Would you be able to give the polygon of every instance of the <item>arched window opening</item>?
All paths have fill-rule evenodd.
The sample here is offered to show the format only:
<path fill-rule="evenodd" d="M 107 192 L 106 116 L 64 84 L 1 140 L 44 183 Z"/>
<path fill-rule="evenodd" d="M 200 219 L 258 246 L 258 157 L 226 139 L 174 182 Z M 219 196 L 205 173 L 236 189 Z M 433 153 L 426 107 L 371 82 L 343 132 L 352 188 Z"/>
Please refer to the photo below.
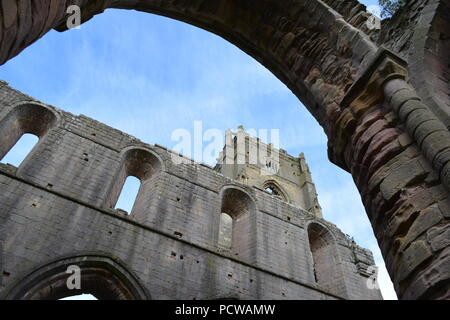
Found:
<path fill-rule="evenodd" d="M 32 149 L 31 145 L 35 145 L 38 140 L 44 137 L 47 133 L 55 124 L 57 119 L 54 113 L 49 109 L 40 105 L 30 104 L 25 104 L 16 107 L 0 121 L 0 159 L 4 162 L 9 162 L 14 165 L 19 166 L 23 161 Z"/>
<path fill-rule="evenodd" d="M 103 300 L 149 300 L 151 298 L 145 287 L 141 285 L 136 277 L 116 259 L 112 259 L 106 256 L 89 255 L 61 259 L 42 266 L 26 276 L 13 287 L 6 295 L 6 300 Z M 70 268 L 76 266 L 79 268 L 79 287 L 70 288 L 67 284 L 75 274 L 71 274 L 66 271 Z"/>
<path fill-rule="evenodd" d="M 228 249 L 235 255 L 240 257 L 249 262 L 253 261 L 255 257 L 255 243 L 256 239 L 255 224 L 255 205 L 252 199 L 244 192 L 238 189 L 228 188 L 222 194 L 222 202 L 219 229 L 219 247 Z M 223 247 L 226 242 L 229 247 Z"/>
<path fill-rule="evenodd" d="M 312 256 L 312 269 L 316 284 L 322 288 L 331 292 L 342 296 L 346 296 L 345 284 L 343 282 L 344 278 L 337 258 L 337 248 L 333 237 L 329 231 L 321 225 L 316 223 L 311 223 L 308 228 L 308 235 L 310 248 Z"/>
<path fill-rule="evenodd" d="M 125 152 L 121 164 L 120 169 L 112 184 L 107 206 L 112 209 L 121 209 L 126 210 L 128 214 L 136 216 L 145 216 L 145 212 L 149 205 L 152 193 L 155 187 L 157 174 L 160 170 L 161 166 L 160 160 L 152 153 L 146 150 L 140 149 L 132 149 Z"/>
<path fill-rule="evenodd" d="M 10 164 L 18 168 L 23 161 L 32 150 L 37 143 L 38 143 L 39 139 L 36 135 L 30 134 L 23 134 L 15 144 L 1 160 L 1 162 L 6 164 Z"/>
<path fill-rule="evenodd" d="M 131 213 L 136 199 L 141 185 L 141 181 L 137 178 L 132 176 L 127 177 L 115 207 L 115 209 L 123 210 L 129 214 Z"/>
<path fill-rule="evenodd" d="M 265 192 L 266 191 L 271 194 L 274 195 L 279 196 L 280 194 L 277 189 L 278 188 L 272 187 L 274 186 L 269 186 L 265 188 Z"/>
<path fill-rule="evenodd" d="M 219 246 L 223 249 L 231 249 L 232 245 L 233 229 L 233 219 L 229 214 L 225 213 L 221 213 L 220 217 L 219 236 Z"/>
<path fill-rule="evenodd" d="M 264 190 L 272 195 L 276 196 L 283 200 L 287 202 L 288 201 L 286 196 L 279 186 L 278 186 L 273 182 L 266 182 L 264 185 Z"/>

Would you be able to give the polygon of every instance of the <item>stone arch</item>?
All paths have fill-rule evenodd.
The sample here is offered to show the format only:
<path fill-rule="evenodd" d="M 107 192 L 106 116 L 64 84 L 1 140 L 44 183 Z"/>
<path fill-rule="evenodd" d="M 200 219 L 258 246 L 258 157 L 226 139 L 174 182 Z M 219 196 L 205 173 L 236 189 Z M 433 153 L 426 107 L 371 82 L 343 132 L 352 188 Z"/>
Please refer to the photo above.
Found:
<path fill-rule="evenodd" d="M 421 87 L 408 76 L 410 62 L 401 58 L 412 42 L 398 29 L 401 39 L 395 37 L 383 38 L 392 31 L 384 23 L 380 32 L 365 30 L 363 8 L 354 0 L 294 0 L 290 1 L 268 0 L 206 0 L 184 1 L 156 0 L 81 0 L 41 1 L 38 6 L 26 0 L 2 1 L 0 13 L 0 64 L 4 63 L 52 29 L 64 31 L 67 15 L 65 9 L 75 3 L 81 6 L 83 23 L 108 8 L 131 9 L 162 15 L 192 24 L 221 36 L 259 61 L 284 83 L 303 103 L 324 129 L 328 137 L 328 155 L 332 162 L 351 173 L 360 193 L 397 291 L 400 297 L 419 298 L 415 287 L 444 262 L 448 262 L 448 256 L 435 252 L 430 243 L 423 243 L 411 227 L 419 218 L 424 219 L 431 205 L 450 198 L 450 133 L 446 124 L 446 113 L 436 116 L 438 109 L 433 101 L 419 94 Z M 401 21 L 408 21 L 406 29 L 411 30 L 437 7 L 425 7 L 427 0 L 417 0 L 397 15 Z M 440 272 L 435 283 L 423 285 L 428 289 L 443 290 L 437 283 L 448 280 L 448 274 Z M 425 263 L 409 264 L 417 248 L 421 248 L 422 256 L 417 260 Z M 415 207 L 418 213 L 405 218 L 405 207 Z M 448 217 L 447 208 L 442 204 L 439 217 Z M 448 0 L 436 0 L 428 3 L 448 6 Z M 415 43 L 414 51 L 421 53 L 425 44 Z M 392 46 L 390 42 L 399 42 L 400 47 Z M 385 46 L 394 50 L 388 51 Z"/>
<path fill-rule="evenodd" d="M 24 134 L 33 134 L 39 138 L 39 143 L 32 149 L 35 150 L 51 128 L 55 127 L 59 118 L 55 112 L 46 106 L 33 102 L 24 102 L 14 106 L 3 119 L 0 119 L 0 159 L 2 159 L 19 140 Z"/>
<path fill-rule="evenodd" d="M 227 185 L 221 188 L 219 193 L 221 201 L 221 208 L 222 212 L 225 209 L 231 216 L 235 217 L 239 217 L 240 215 L 249 213 L 253 211 L 257 210 L 257 204 L 255 198 L 246 190 L 236 185 Z M 233 201 L 238 201 L 238 207 L 234 206 Z"/>
<path fill-rule="evenodd" d="M 128 147 L 121 152 L 119 168 L 110 186 L 107 201 L 107 207 L 113 209 L 116 204 L 126 180 L 130 176 L 136 177 L 141 183 L 138 193 L 135 200 L 131 214 L 135 216 L 140 216 L 144 214 L 148 205 L 148 194 L 151 193 L 154 187 L 159 173 L 164 170 L 164 164 L 160 157 L 154 152 L 145 148 L 135 147 Z"/>
<path fill-rule="evenodd" d="M 138 2 L 131 0 L 64 0 L 57 6 L 38 6 L 29 8 L 30 13 L 42 18 L 25 25 L 15 14 L 19 15 L 16 5 L 5 6 L 3 14 L 7 30 L 16 23 L 21 27 L 21 32 L 15 35 L 23 42 L 13 40 L 8 33 L 2 40 L 1 48 L 5 48 L 0 56 L 0 65 L 17 54 L 52 28 L 65 32 L 67 15 L 64 9 L 75 2 L 81 6 L 82 22 L 86 21 L 108 8 L 123 9 L 131 9 L 161 15 L 191 24 L 216 34 L 234 44 L 264 65 L 294 92 L 320 123 L 324 125 L 328 106 L 332 106 L 341 97 L 354 80 L 360 63 L 368 59 L 377 50 L 365 33 L 346 21 L 342 15 L 320 0 L 300 0 L 285 2 L 274 0 L 222 0 L 170 1 L 148 0 Z M 350 45 L 350 41 L 358 42 L 357 51 Z M 31 30 L 42 30 L 39 34 Z M 362 6 L 356 11 L 362 11 Z"/>
<path fill-rule="evenodd" d="M 256 253 L 255 249 L 256 235 L 256 205 L 254 199 L 243 189 L 236 186 L 225 186 L 219 194 L 221 199 L 218 220 L 222 220 L 220 218 L 223 213 L 228 215 L 232 218 L 231 235 L 231 246 L 230 250 L 232 254 L 250 263 L 256 262 Z M 219 221 L 216 224 L 218 228 L 222 227 Z M 220 229 L 217 233 L 219 238 L 220 233 Z M 220 244 L 220 237 L 217 242 Z"/>
<path fill-rule="evenodd" d="M 156 172 L 165 171 L 166 167 L 164 162 L 162 158 L 157 152 L 152 149 L 143 147 L 132 146 L 128 146 L 121 151 L 121 159 L 125 160 L 127 158 L 135 158 L 138 162 L 141 161 L 137 158 L 146 159 L 144 158 L 151 159 L 148 165 L 152 167 L 146 168 L 145 172 L 140 173 L 141 169 L 138 169 L 139 165 L 129 171 L 134 173 L 135 176 L 141 179 L 145 179 L 147 174 L 151 175 Z"/>
<path fill-rule="evenodd" d="M 312 268 L 315 282 L 318 286 L 339 296 L 348 297 L 348 293 L 345 285 L 343 272 L 341 264 L 341 259 L 338 252 L 336 239 L 332 232 L 322 224 L 317 222 L 310 222 L 306 228 L 309 242 L 309 247 L 312 258 Z"/>
<path fill-rule="evenodd" d="M 273 195 L 278 196 L 284 201 L 290 203 L 290 199 L 288 196 L 288 195 L 280 185 L 279 183 L 274 180 L 269 180 L 265 182 L 264 181 L 263 188 L 264 190 L 271 189 Z"/>
<path fill-rule="evenodd" d="M 84 293 L 92 294 L 99 299 L 104 300 L 149 300 L 151 297 L 146 288 L 140 284 L 139 279 L 129 271 L 122 262 L 117 259 L 104 254 L 90 253 L 80 254 L 68 257 L 64 257 L 43 265 L 25 275 L 22 279 L 16 282 L 11 289 L 6 291 L 5 299 L 10 300 L 53 300 Z M 69 290 L 67 286 L 67 280 L 70 275 L 67 271 L 70 266 L 78 266 L 81 272 L 81 289 Z"/>

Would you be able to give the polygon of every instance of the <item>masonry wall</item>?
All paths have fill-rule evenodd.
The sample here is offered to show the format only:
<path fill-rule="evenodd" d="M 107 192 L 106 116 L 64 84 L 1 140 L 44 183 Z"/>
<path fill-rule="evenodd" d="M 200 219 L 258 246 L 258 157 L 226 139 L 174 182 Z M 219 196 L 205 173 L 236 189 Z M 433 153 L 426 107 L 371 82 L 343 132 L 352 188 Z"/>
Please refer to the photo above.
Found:
<path fill-rule="evenodd" d="M 160 146 L 147 145 L 132 137 L 84 116 L 76 116 L 36 101 L 2 83 L 0 90 L 0 122 L 15 108 L 24 103 L 43 106 L 56 114 L 57 122 L 42 138 L 19 168 L 0 164 L 0 266 L 1 270 L 0 297 L 6 296 L 11 287 L 18 285 L 26 274 L 41 265 L 58 258 L 88 252 L 99 252 L 121 260 L 128 269 L 148 289 L 153 299 L 207 299 L 228 298 L 251 299 L 381 299 L 380 291 L 368 289 L 366 268 L 374 263 L 371 253 L 360 248 L 333 225 L 256 188 L 251 188 L 228 179 L 205 165 L 192 163 L 176 164 L 171 159 L 178 156 Z M 140 148 L 147 151 L 160 161 L 161 167 L 148 181 L 151 191 L 139 196 L 144 197 L 139 211 L 128 215 L 108 207 L 108 196 L 120 169 L 123 153 L 134 148 Z M 255 205 L 248 218 L 249 223 L 254 223 L 249 229 L 255 231 L 252 257 L 218 248 L 219 221 L 221 206 L 221 191 L 225 188 L 234 188 L 248 195 Z M 338 265 L 327 266 L 342 278 L 341 287 L 328 290 L 319 287 L 314 279 L 313 262 L 308 240 L 308 226 L 312 223 L 319 224 L 331 233 Z"/>

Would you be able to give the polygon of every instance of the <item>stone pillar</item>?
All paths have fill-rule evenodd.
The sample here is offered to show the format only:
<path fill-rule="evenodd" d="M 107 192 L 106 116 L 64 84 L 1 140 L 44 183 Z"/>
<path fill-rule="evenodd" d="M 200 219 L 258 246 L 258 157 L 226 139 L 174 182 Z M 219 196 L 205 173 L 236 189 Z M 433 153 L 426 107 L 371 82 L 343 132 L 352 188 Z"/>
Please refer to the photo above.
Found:
<path fill-rule="evenodd" d="M 332 161 L 344 167 L 351 172 L 358 188 L 385 260 L 389 272 L 400 299 L 449 299 L 448 287 L 450 279 L 450 232 L 449 223 L 450 209 L 449 184 L 450 152 L 450 134 L 445 127 L 419 98 L 415 91 L 407 82 L 406 63 L 389 51 L 382 49 L 367 70 L 348 92 L 341 106 L 342 112 L 330 137 L 330 157 Z"/>
<path fill-rule="evenodd" d="M 403 79 L 394 78 L 386 82 L 384 88 L 385 98 L 393 109 L 402 123 L 404 123 L 406 130 L 420 148 L 429 165 L 431 165 L 434 182 L 429 184 L 430 191 L 434 183 L 440 182 L 446 190 L 446 195 L 441 188 L 429 193 L 432 198 L 422 199 L 417 203 L 423 206 L 409 212 L 404 217 L 392 217 L 393 222 L 406 224 L 405 218 L 410 219 L 407 223 L 412 226 L 408 229 L 401 230 L 401 234 L 393 240 L 403 251 L 397 253 L 398 268 L 400 285 L 404 283 L 404 287 L 400 286 L 399 289 L 404 292 L 401 297 L 405 299 L 432 298 L 448 299 L 450 295 L 448 289 L 450 281 L 450 226 L 449 222 L 450 210 L 448 192 L 450 188 L 450 133 L 446 127 L 428 107 L 420 99 L 416 91 Z"/>

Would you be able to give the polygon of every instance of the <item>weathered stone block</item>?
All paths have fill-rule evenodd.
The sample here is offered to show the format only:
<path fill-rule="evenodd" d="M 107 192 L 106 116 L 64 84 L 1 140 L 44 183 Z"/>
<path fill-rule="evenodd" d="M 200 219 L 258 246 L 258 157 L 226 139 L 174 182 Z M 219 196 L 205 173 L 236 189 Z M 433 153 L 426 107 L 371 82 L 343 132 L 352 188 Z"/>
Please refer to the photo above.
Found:
<path fill-rule="evenodd" d="M 398 268 L 398 276 L 397 281 L 400 282 L 407 278 L 421 263 L 430 258 L 434 254 L 430 248 L 424 240 L 419 240 L 412 243 L 408 249 L 401 254 L 399 263 Z"/>
<path fill-rule="evenodd" d="M 442 221 L 443 217 L 441 211 L 437 205 L 433 205 L 433 206 L 426 209 L 420 212 L 417 217 L 413 221 L 411 226 L 407 232 L 405 236 L 401 240 L 401 245 L 399 249 L 401 251 L 412 242 L 420 236 L 426 231 L 435 225 Z"/>
<path fill-rule="evenodd" d="M 398 113 L 399 113 L 399 111 L 403 106 L 403 105 L 409 101 L 415 100 L 419 100 L 416 93 L 408 88 L 404 88 L 397 91 L 397 92 L 392 95 L 391 101 L 391 105 L 394 111 Z"/>
<path fill-rule="evenodd" d="M 424 270 L 405 290 L 403 294 L 400 298 L 409 300 L 410 299 L 421 299 L 426 293 L 434 299 L 448 299 L 448 292 L 446 287 L 441 287 L 441 290 L 433 292 L 430 288 L 438 287 L 450 279 L 450 248 L 448 248 L 441 252 L 436 258 L 436 262 Z"/>
<path fill-rule="evenodd" d="M 436 226 L 428 230 L 427 235 L 427 240 L 434 251 L 438 251 L 446 247 L 450 246 L 450 225 L 448 222 L 442 225 Z"/>
<path fill-rule="evenodd" d="M 400 192 L 405 186 L 414 181 L 418 181 L 425 178 L 428 174 L 428 173 L 417 160 L 413 160 L 404 164 L 399 167 L 393 172 L 388 175 L 380 185 L 380 189 L 384 197 L 387 201 L 391 200 L 393 196 Z"/>

